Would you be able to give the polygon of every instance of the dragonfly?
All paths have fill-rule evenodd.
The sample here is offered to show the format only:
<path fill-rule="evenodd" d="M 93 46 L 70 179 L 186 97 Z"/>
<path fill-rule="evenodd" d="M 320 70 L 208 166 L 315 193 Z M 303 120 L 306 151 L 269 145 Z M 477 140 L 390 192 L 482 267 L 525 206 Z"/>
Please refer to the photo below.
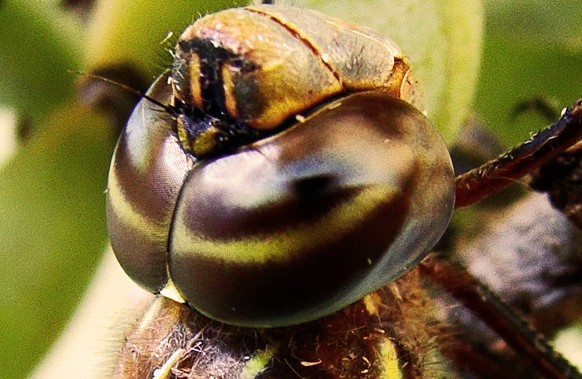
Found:
<path fill-rule="evenodd" d="M 326 375 L 344 377 L 372 377 L 380 373 L 390 376 L 436 375 L 452 376 L 456 370 L 463 376 L 462 359 L 455 359 L 455 354 L 467 358 L 467 349 L 456 348 L 464 339 L 451 334 L 460 333 L 437 317 L 434 302 L 440 300 L 439 296 L 447 297 L 446 291 L 439 292 L 439 277 L 430 272 L 443 272 L 448 267 L 439 256 L 432 256 L 392 283 L 365 297 L 363 301 L 310 321 L 308 316 L 301 316 L 302 320 L 290 322 L 285 320 L 277 322 L 290 326 L 271 328 L 228 326 L 233 320 L 211 321 L 216 317 L 205 310 L 210 317 L 202 316 L 196 310 L 195 301 L 180 288 L 182 281 L 172 276 L 175 288 L 165 282 L 163 288 L 154 288 L 173 298 L 158 297 L 144 316 L 141 327 L 129 332 L 128 341 L 118 367 L 127 367 L 127 376 L 144 377 L 253 377 L 321 377 Z M 180 84 L 177 76 L 167 75 L 155 84 L 148 95 L 138 107 L 149 120 L 159 125 L 182 123 L 182 135 L 177 133 L 180 147 L 198 156 L 186 163 L 218 159 L 224 152 L 208 151 L 208 144 L 199 152 L 196 138 L 216 135 L 216 123 L 204 133 L 192 132 L 192 114 L 197 108 L 178 107 L 177 104 L 188 102 L 187 96 L 174 87 Z M 291 124 L 291 128 L 271 130 L 259 133 L 239 128 L 237 140 L 241 138 L 244 146 L 262 144 L 261 140 L 279 141 L 279 131 L 288 136 L 288 130 L 299 130 Z M 346 102 L 334 103 L 330 101 L 342 99 L 333 97 L 329 102 L 323 101 L 317 104 L 318 110 L 304 110 L 293 115 L 295 123 L 311 125 L 314 112 L 342 110 Z M 229 157 L 242 149 L 227 138 L 219 141 Z M 577 114 L 575 107 L 557 123 L 558 127 L 571 125 Z M 416 111 L 405 106 L 411 104 L 417 108 L 414 100 L 407 97 L 403 113 L 424 120 Z M 484 357 L 503 368 L 502 359 L 508 356 L 504 353 Z M 515 151 L 507 161 L 518 163 L 520 154 L 528 155 L 527 151 Z M 458 277 L 473 280 L 458 268 L 453 267 Z M 525 346 L 541 343 L 534 335 Z M 570 369 L 559 363 L 554 363 L 562 373 Z M 520 335 L 518 324 L 510 327 L 514 334 Z M 143 358 L 149 363 L 142 366 L 142 360 L 131 362 L 134 357 Z M 205 113 L 216 117 L 216 112 L 208 107 Z M 185 300 L 190 306 L 180 305 L 175 300 Z M 520 363 L 505 363 L 513 370 Z M 499 317 L 480 314 L 483 319 Z M 504 315 L 501 319 L 512 319 L 513 315 Z M 124 254 L 123 249 L 116 248 L 118 255 Z M 130 272 L 131 262 L 123 266 Z M 144 335 L 155 330 L 157 335 Z M 317 186 L 322 182 L 314 181 L 311 185 Z M 477 282 L 473 286 L 484 291 Z M 520 362 L 521 358 L 517 358 L 508 362 Z M 271 158 L 265 150 L 261 155 Z M 211 366 L 204 365 L 211 362 L 219 363 Z M 130 123 L 140 121 L 132 117 Z M 148 324 L 148 320 L 156 320 L 154 324 Z M 502 342 L 511 339 L 503 336 Z M 495 173 L 485 176 L 495 178 Z M 239 359 L 232 366 L 233 358 Z M 362 341 L 374 341 L 364 345 Z M 538 357 L 534 361 L 544 361 Z"/>
<path fill-rule="evenodd" d="M 449 151 L 420 108 L 413 71 L 399 47 L 371 31 L 304 9 L 267 4 L 224 11 L 201 18 L 185 30 L 175 46 L 173 68 L 158 78 L 134 110 L 116 148 L 108 183 L 108 220 L 112 246 L 123 269 L 140 285 L 159 295 L 144 314 L 143 321 L 127 334 L 115 371 L 115 377 L 335 378 L 434 377 L 513 375 L 564 378 L 581 376 L 545 340 L 451 257 L 429 253 L 445 232 L 454 208 L 466 207 L 496 192 L 560 155 L 582 137 L 582 102 L 567 109 L 553 125 L 507 153 L 455 178 Z M 446 336 L 450 326 L 436 315 L 431 295 L 455 298 L 497 334 L 472 352 L 457 336 Z M 291 66 L 281 65 L 281 54 L 294 58 Z M 477 363 L 482 372 L 472 371 L 463 361 Z M 311 33 L 308 26 L 318 24 L 324 33 Z M 357 58 L 342 46 L 359 47 Z"/>

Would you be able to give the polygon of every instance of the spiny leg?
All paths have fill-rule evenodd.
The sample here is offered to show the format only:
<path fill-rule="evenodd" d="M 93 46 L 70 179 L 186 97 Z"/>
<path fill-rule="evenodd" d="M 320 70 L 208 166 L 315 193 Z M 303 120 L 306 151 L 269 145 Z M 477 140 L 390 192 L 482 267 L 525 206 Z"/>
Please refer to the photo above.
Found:
<path fill-rule="evenodd" d="M 546 378 L 564 379 L 569 378 L 582 378 L 582 375 L 559 354 L 555 352 L 543 337 L 529 326 L 526 321 L 516 314 L 486 286 L 459 265 L 452 264 L 442 257 L 432 255 L 421 262 L 419 266 L 422 273 L 428 276 L 474 313 L 479 315 L 482 320 L 487 323 L 490 328 L 496 332 L 511 346 L 517 351 L 529 357 L 531 361 Z"/>
<path fill-rule="evenodd" d="M 456 195 L 455 208 L 466 206 L 476 202 L 512 184 L 516 179 L 520 178 L 536 169 L 579 141 L 582 137 L 582 100 L 578 100 L 572 107 L 567 109 L 556 123 L 536 134 L 532 138 L 499 157 L 457 177 L 456 182 Z"/>
<path fill-rule="evenodd" d="M 453 264 L 438 256 L 431 256 L 423 261 L 420 265 L 422 272 L 444 288 L 454 297 L 479 316 L 509 344 L 530 359 L 547 378 L 582 378 L 580 373 L 558 354 L 554 352 L 550 345 L 486 287 L 461 267 Z M 456 177 L 456 199 L 455 208 L 467 206 L 510 185 L 513 181 L 531 172 L 577 143 L 582 137 L 582 100 L 578 100 L 571 108 L 566 109 L 558 121 L 509 152 L 470 171 Z"/>

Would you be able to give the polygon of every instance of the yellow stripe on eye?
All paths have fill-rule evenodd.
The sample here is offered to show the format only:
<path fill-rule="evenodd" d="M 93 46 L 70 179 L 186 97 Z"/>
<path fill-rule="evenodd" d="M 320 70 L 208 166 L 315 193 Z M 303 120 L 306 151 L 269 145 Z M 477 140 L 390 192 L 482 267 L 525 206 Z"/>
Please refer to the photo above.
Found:
<path fill-rule="evenodd" d="M 283 232 L 271 233 L 267 236 L 220 242 L 216 242 L 199 235 L 192 235 L 183 222 L 178 222 L 175 226 L 175 230 L 172 239 L 175 247 L 177 241 L 181 241 L 177 250 L 171 253 L 186 257 L 193 254 L 214 259 L 219 259 L 227 263 L 246 264 L 261 264 L 271 261 L 283 262 L 293 258 L 293 252 L 311 250 L 316 246 L 325 245 L 353 229 L 353 225 L 362 221 L 381 204 L 384 204 L 394 198 L 397 191 L 394 187 L 383 185 L 374 185 L 368 187 L 351 199 L 349 203 L 338 206 L 317 222 L 312 224 L 302 224 Z"/>
<path fill-rule="evenodd" d="M 107 191 L 110 205 L 113 211 L 123 222 L 125 226 L 139 231 L 145 235 L 154 238 L 154 236 L 164 236 L 164 241 L 167 234 L 167 226 L 158 224 L 152 221 L 152 219 L 137 212 L 135 208 L 132 206 L 131 202 L 125 195 L 121 189 L 121 186 L 118 180 L 116 170 L 112 169 L 109 175 Z"/>

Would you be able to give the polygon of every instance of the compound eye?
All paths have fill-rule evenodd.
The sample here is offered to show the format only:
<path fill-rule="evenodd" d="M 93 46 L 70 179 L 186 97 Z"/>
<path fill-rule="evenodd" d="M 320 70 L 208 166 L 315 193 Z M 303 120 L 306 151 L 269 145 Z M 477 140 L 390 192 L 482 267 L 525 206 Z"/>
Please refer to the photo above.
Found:
<path fill-rule="evenodd" d="M 143 287 L 153 292 L 158 292 L 167 285 L 168 279 L 167 269 L 168 253 L 167 248 L 170 228 L 177 199 L 187 174 L 191 169 L 193 161 L 180 145 L 175 132 L 175 119 L 162 108 L 144 98 L 138 104 L 132 114 L 119 140 L 113 156 L 108 179 L 107 202 L 107 218 L 110 241 L 117 258 L 123 268 L 129 276 Z M 172 97 L 171 90 L 167 84 L 167 76 L 160 76 L 146 94 L 153 100 L 168 104 Z"/>
<path fill-rule="evenodd" d="M 183 298 L 193 307 L 212 318 L 231 324 L 257 327 L 291 325 L 315 319 L 336 311 L 397 278 L 418 262 L 441 236 L 449 221 L 454 201 L 454 177 L 448 152 L 440 137 L 423 114 L 407 103 L 381 93 L 364 92 L 333 102 L 284 132 L 246 147 L 233 154 L 204 162 L 193 167 L 185 179 L 176 207 L 169 242 L 169 275 Z"/>

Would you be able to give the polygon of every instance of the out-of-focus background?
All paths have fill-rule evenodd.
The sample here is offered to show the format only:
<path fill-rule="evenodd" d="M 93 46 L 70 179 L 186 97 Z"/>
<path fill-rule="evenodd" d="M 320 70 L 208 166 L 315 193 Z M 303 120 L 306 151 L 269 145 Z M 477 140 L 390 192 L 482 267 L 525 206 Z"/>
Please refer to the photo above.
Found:
<path fill-rule="evenodd" d="M 83 318 L 79 327 L 91 357 L 82 367 L 89 378 L 96 364 L 114 352 L 116 343 L 106 329 L 122 322 L 132 305 L 132 294 L 140 295 L 117 267 L 111 255 L 102 255 L 107 245 L 104 205 L 107 172 L 118 129 L 113 126 L 118 120 L 93 109 L 79 99 L 77 82 L 87 78 L 77 72 L 117 73 L 128 67 L 142 80 L 150 83 L 164 68 L 164 40 L 170 31 L 178 33 L 201 14 L 236 5 L 234 1 L 186 0 L 144 1 L 140 0 L 62 1 L 53 0 L 0 0 L 0 342 L 0 378 L 28 377 L 67 325 L 99 267 L 99 279 L 94 281 L 90 292 L 101 300 L 98 304 L 85 299 L 83 317 L 95 316 L 93 321 Z M 313 7 L 369 26 L 394 39 L 409 56 L 419 77 L 423 81 L 428 113 L 450 143 L 468 115 L 475 114 L 496 132 L 507 147 L 517 143 L 548 123 L 538 112 L 533 111 L 511 118 L 517 104 L 538 96 L 559 109 L 572 103 L 582 95 L 582 8 L 577 1 L 509 0 L 461 1 L 447 0 L 419 1 L 361 0 L 321 1 L 292 1 L 295 5 Z M 574 329 L 558 343 L 575 345 L 582 334 Z M 65 360 L 60 377 L 78 377 Z M 83 87 L 84 100 L 99 88 Z"/>

